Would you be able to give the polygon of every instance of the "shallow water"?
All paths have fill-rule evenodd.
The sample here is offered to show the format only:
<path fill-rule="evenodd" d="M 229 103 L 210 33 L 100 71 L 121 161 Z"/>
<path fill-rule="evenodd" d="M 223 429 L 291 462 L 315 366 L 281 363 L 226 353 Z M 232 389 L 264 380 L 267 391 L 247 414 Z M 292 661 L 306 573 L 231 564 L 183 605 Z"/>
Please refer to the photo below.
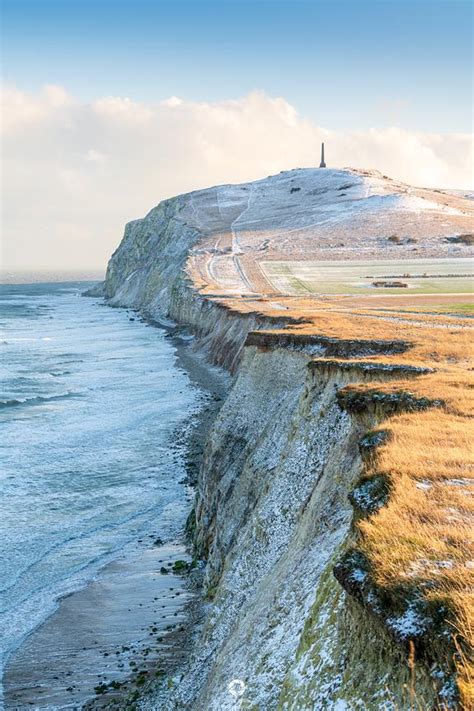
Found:
<path fill-rule="evenodd" d="M 104 307 L 99 300 L 80 297 L 86 283 L 1 285 L 0 290 L 0 313 L 2 360 L 0 415 L 2 450 L 0 521 L 0 635 L 4 660 L 38 624 L 54 611 L 58 597 L 79 588 L 93 578 L 98 569 L 118 555 L 128 543 L 152 531 L 168 541 L 181 531 L 187 508 L 183 483 L 184 468 L 179 447 L 173 446 L 174 435 L 203 397 L 176 362 L 175 349 L 163 330 L 148 327 L 127 311 Z"/>

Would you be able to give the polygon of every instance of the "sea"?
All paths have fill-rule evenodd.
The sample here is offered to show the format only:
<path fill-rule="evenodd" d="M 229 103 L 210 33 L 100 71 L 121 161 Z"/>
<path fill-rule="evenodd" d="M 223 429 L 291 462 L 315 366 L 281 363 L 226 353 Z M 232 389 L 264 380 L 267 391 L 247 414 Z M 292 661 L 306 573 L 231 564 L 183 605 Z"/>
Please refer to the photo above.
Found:
<path fill-rule="evenodd" d="M 22 641 L 56 609 L 59 598 L 83 587 L 130 542 L 158 528 L 163 541 L 180 534 L 189 504 L 183 499 L 184 456 L 176 442 L 188 426 L 190 414 L 202 404 L 203 395 L 180 366 L 174 344 L 164 330 L 148 325 L 131 311 L 106 307 L 99 298 L 85 298 L 80 294 L 92 284 L 73 282 L 0 284 L 1 367 L 0 430 L 2 452 L 0 478 L 0 636 L 3 665 Z"/>

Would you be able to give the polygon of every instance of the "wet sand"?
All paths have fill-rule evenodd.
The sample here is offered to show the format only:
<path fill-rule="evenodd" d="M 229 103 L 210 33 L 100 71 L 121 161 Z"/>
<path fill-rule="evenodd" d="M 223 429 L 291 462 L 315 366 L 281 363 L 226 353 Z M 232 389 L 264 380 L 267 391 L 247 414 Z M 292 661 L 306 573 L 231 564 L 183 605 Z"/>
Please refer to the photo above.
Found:
<path fill-rule="evenodd" d="M 160 668 L 166 669 L 171 659 L 175 660 L 180 651 L 175 632 L 183 632 L 186 621 L 186 605 L 191 596 L 184 575 L 160 572 L 161 568 L 171 572 L 177 560 L 191 561 L 183 545 L 178 543 L 155 547 L 150 539 L 136 545 L 102 570 L 97 579 L 85 588 L 61 600 L 57 611 L 29 637 L 10 660 L 4 679 L 6 709 L 80 709 L 90 697 L 105 698 L 104 685 L 113 685 L 115 694 L 106 696 L 109 702 L 116 694 L 122 684 L 133 679 L 140 685 Z"/>

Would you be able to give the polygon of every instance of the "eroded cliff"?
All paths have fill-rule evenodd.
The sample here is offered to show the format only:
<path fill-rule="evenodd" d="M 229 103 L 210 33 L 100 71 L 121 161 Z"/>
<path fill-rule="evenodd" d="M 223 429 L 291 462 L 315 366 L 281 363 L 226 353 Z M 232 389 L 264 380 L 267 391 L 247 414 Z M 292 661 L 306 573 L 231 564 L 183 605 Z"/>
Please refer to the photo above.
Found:
<path fill-rule="evenodd" d="M 104 290 L 111 305 L 131 306 L 158 320 L 170 318 L 188 327 L 211 359 L 236 373 L 233 384 L 209 436 L 197 487 L 194 521 L 194 542 L 198 556 L 206 561 L 204 588 L 208 609 L 191 658 L 177 676 L 158 687 L 143 708 L 251 709 L 368 709 L 455 708 L 460 705 L 452 642 L 442 642 L 447 627 L 428 625 L 427 610 L 408 595 L 390 598 L 359 562 L 357 519 L 372 516 L 388 499 L 392 484 L 385 476 L 368 476 L 368 456 L 385 438 L 379 434 L 366 437 L 390 416 L 443 406 L 443 400 L 412 391 L 407 383 L 431 377 L 433 371 L 419 356 L 408 362 L 404 354 L 414 347 L 410 334 L 376 337 L 362 327 L 355 335 L 347 326 L 339 334 L 307 327 L 309 310 L 257 290 L 268 288 L 241 257 L 241 248 L 236 241 L 240 219 L 253 205 L 246 186 L 227 186 L 167 200 L 142 219 L 129 224 L 121 245 L 110 261 Z M 195 271 L 203 253 L 210 256 L 210 277 L 214 272 L 216 255 L 227 260 L 220 273 L 228 276 L 227 291 L 220 293 Z M 357 173 L 338 171 L 329 179 L 347 185 L 364 183 Z M 232 679 L 241 679 L 246 689 L 239 698 L 228 689 Z M 241 274 L 246 286 L 239 291 L 230 268 Z M 338 324 L 336 309 L 331 324 Z"/>

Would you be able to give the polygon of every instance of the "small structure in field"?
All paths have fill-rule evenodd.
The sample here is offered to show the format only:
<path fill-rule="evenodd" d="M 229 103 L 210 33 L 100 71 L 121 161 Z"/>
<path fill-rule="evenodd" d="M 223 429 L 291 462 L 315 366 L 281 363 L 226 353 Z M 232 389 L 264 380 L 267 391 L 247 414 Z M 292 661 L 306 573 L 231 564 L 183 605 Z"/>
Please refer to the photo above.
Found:
<path fill-rule="evenodd" d="M 388 281 L 382 280 L 380 281 L 373 281 L 372 286 L 379 288 L 408 288 L 408 284 L 404 282 L 400 281 Z"/>

